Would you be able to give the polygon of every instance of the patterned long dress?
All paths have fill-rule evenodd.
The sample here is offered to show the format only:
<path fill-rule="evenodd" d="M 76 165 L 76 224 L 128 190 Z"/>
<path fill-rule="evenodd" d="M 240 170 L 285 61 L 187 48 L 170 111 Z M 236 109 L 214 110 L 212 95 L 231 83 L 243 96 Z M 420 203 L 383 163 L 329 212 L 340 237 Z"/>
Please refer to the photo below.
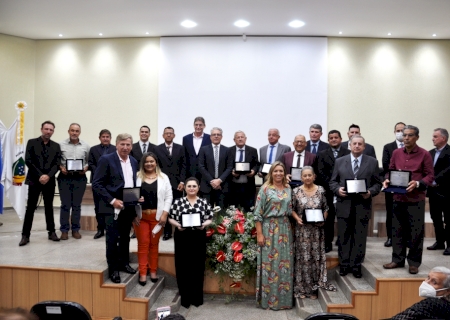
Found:
<path fill-rule="evenodd" d="M 316 291 L 320 288 L 332 291 L 337 291 L 333 285 L 328 283 L 327 276 L 324 229 L 323 226 L 320 227 L 315 224 L 306 224 L 300 225 L 296 223 L 295 230 L 295 276 L 294 291 L 295 297 L 317 295 Z M 302 188 L 298 187 L 293 190 L 292 201 L 293 211 L 300 216 L 304 213 L 305 209 L 322 209 L 323 213 L 328 210 L 324 187 L 319 186 L 317 190 L 312 196 L 308 196 Z"/>
<path fill-rule="evenodd" d="M 257 261 L 256 298 L 258 305 L 265 309 L 269 308 L 274 310 L 287 309 L 292 308 L 293 302 L 293 243 L 291 227 L 288 216 L 292 215 L 291 196 L 291 190 L 289 187 L 282 190 L 277 190 L 274 186 L 261 187 L 258 194 L 254 212 L 255 220 L 261 222 L 262 226 L 262 230 L 265 240 L 265 246 L 259 247 Z"/>

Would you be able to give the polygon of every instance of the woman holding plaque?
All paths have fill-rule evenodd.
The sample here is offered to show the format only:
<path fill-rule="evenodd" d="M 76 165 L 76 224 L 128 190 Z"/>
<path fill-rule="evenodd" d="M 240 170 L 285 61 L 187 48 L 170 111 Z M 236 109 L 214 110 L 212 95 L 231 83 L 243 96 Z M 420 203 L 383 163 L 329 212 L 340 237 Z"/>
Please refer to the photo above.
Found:
<path fill-rule="evenodd" d="M 150 280 L 157 283 L 158 253 L 159 239 L 168 217 L 168 213 L 172 202 L 172 188 L 168 176 L 160 171 L 157 157 L 154 153 L 150 152 L 144 154 L 140 163 L 140 169 L 137 175 L 136 185 L 141 187 L 141 197 L 139 201 L 141 204 L 142 214 L 135 218 L 134 227 L 138 243 L 139 284 L 145 287 L 147 278 L 148 268 L 150 271 Z"/>
<path fill-rule="evenodd" d="M 211 224 L 213 215 L 211 208 L 207 200 L 198 197 L 199 187 L 199 182 L 195 177 L 191 177 L 186 180 L 185 185 L 186 196 L 175 200 L 170 210 L 169 222 L 176 227 L 174 235 L 175 251 L 175 264 L 177 281 L 182 307 L 189 308 L 191 304 L 197 307 L 203 304 L 203 288 L 206 254 L 206 232 L 205 227 Z"/>
<path fill-rule="evenodd" d="M 264 309 L 271 309 L 276 310 L 292 308 L 293 302 L 293 245 L 291 226 L 289 219 L 292 213 L 291 198 L 291 188 L 287 182 L 285 166 L 280 161 L 276 161 L 272 165 L 266 178 L 266 182 L 261 187 L 257 197 L 254 213 L 257 236 L 258 251 L 257 260 L 256 293 L 257 304 Z"/>
<path fill-rule="evenodd" d="M 317 299 L 318 288 L 321 288 L 332 291 L 336 291 L 335 287 L 327 282 L 327 274 L 325 248 L 324 223 L 328 213 L 328 209 L 324 187 L 315 185 L 314 181 L 316 177 L 313 168 L 308 165 L 302 168 L 301 177 L 304 185 L 298 187 L 293 190 L 292 201 L 293 211 L 292 215 L 296 221 L 295 231 L 295 262 L 294 285 L 294 293 L 295 297 Z M 312 209 L 319 209 L 319 211 Z"/>

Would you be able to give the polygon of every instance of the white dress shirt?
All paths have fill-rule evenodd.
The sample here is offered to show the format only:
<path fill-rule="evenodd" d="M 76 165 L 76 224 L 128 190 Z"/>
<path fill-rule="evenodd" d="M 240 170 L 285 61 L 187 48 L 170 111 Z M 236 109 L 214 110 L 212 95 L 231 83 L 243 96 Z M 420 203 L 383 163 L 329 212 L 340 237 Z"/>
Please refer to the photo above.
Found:
<path fill-rule="evenodd" d="M 203 134 L 199 137 L 195 136 L 195 133 L 193 133 L 193 144 L 196 154 L 198 155 L 200 149 L 202 144 L 202 139 L 203 141 L 204 134 Z"/>

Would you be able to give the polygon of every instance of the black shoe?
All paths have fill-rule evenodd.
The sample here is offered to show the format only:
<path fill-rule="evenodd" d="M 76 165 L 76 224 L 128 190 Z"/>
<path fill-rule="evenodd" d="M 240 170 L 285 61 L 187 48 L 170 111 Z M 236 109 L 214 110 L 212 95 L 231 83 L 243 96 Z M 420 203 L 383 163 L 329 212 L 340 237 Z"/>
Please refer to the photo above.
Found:
<path fill-rule="evenodd" d="M 349 272 L 348 267 L 341 266 L 340 268 L 339 275 L 342 276 L 346 276 L 348 273 Z"/>
<path fill-rule="evenodd" d="M 361 268 L 360 266 L 358 267 L 353 267 L 352 272 L 354 277 L 357 278 L 361 278 L 362 276 Z"/>
<path fill-rule="evenodd" d="M 104 230 L 98 230 L 96 234 L 94 235 L 94 239 L 97 239 L 102 237 L 103 235 L 104 237 Z"/>
<path fill-rule="evenodd" d="M 126 265 L 119 270 L 122 271 L 123 271 L 130 274 L 135 274 L 137 271 L 128 264 Z"/>
<path fill-rule="evenodd" d="M 120 275 L 118 271 L 113 271 L 110 275 L 110 277 L 111 281 L 115 283 L 119 283 L 121 282 Z"/>
<path fill-rule="evenodd" d="M 151 278 L 150 276 L 150 279 L 152 283 L 156 283 L 158 280 L 158 278 Z"/>
<path fill-rule="evenodd" d="M 133 239 L 137 238 L 136 237 L 136 235 L 134 231 L 130 238 Z"/>
<path fill-rule="evenodd" d="M 164 234 L 163 238 L 163 242 L 164 241 L 168 240 L 173 237 L 169 234 Z"/>
<path fill-rule="evenodd" d="M 441 250 L 445 249 L 445 245 L 442 243 L 435 242 L 432 246 L 427 247 L 427 250 Z"/>
<path fill-rule="evenodd" d="M 450 256 L 450 246 L 449 246 L 444 250 L 443 255 L 445 255 Z"/>
<path fill-rule="evenodd" d="M 332 251 L 332 244 L 328 245 L 325 245 L 325 252 L 328 253 Z"/>
<path fill-rule="evenodd" d="M 59 237 L 57 236 L 55 232 L 53 232 L 48 235 L 48 239 L 54 241 L 60 241 Z"/>
<path fill-rule="evenodd" d="M 392 239 L 390 238 L 388 238 L 386 242 L 384 244 L 385 247 L 392 247 Z"/>
<path fill-rule="evenodd" d="M 23 246 L 29 243 L 30 241 L 29 242 L 29 237 L 23 236 L 22 237 L 22 238 L 20 242 L 19 241 L 19 246 Z"/>
<path fill-rule="evenodd" d="M 147 282 L 148 281 L 140 281 L 138 277 L 138 282 L 141 286 L 145 286 Z"/>

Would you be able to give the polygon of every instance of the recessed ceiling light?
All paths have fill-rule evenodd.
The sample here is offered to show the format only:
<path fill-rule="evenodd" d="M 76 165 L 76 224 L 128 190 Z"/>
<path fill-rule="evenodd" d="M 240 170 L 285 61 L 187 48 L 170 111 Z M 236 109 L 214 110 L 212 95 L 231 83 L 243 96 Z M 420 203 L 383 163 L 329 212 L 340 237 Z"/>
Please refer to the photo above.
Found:
<path fill-rule="evenodd" d="M 391 33 L 389 31 L 388 36 L 391 36 Z"/>
<path fill-rule="evenodd" d="M 103 34 L 101 33 L 99 33 L 99 36 L 103 36 Z"/>
<path fill-rule="evenodd" d="M 431 35 L 434 37 L 436 37 L 436 34 Z"/>
<path fill-rule="evenodd" d="M 339 31 L 339 34 L 342 34 L 342 31 Z"/>
<path fill-rule="evenodd" d="M 149 35 L 149 32 L 146 32 L 146 35 Z"/>
<path fill-rule="evenodd" d="M 243 20 L 239 20 L 235 22 L 234 25 L 238 27 L 243 28 L 248 26 L 251 24 L 247 21 Z"/>
<path fill-rule="evenodd" d="M 197 24 L 197 23 L 193 21 L 189 20 L 183 20 L 185 21 L 181 22 L 181 26 L 185 27 L 186 28 L 192 28 L 198 25 Z"/>
<path fill-rule="evenodd" d="M 62 37 L 64 35 L 60 34 L 59 33 L 59 37 Z"/>
<path fill-rule="evenodd" d="M 298 28 L 303 26 L 306 24 L 302 21 L 298 20 L 294 20 L 290 22 L 289 25 L 290 27 L 294 28 Z"/>

